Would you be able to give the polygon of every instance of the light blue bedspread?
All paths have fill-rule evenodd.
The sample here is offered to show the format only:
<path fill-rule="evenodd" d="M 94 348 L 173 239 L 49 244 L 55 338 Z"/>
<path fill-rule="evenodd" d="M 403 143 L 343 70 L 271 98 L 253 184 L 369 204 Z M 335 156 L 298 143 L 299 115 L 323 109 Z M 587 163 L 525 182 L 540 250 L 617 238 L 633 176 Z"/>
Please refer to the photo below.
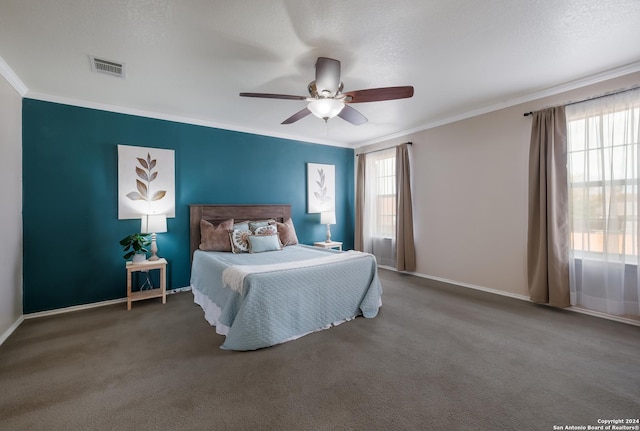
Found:
<path fill-rule="evenodd" d="M 241 254 L 195 251 L 192 265 L 191 284 L 195 299 L 205 311 L 205 316 L 212 325 L 218 326 L 217 332 L 227 335 L 221 348 L 232 350 L 252 350 L 281 343 L 360 315 L 369 318 L 375 317 L 381 304 L 382 289 L 378 276 L 375 258 L 371 255 L 362 253 L 362 257 L 310 267 L 252 274 L 245 276 L 242 294 L 222 284 L 222 272 L 231 265 L 264 265 L 319 258 L 338 251 L 300 245 L 286 247 L 281 251 L 252 254 Z"/>

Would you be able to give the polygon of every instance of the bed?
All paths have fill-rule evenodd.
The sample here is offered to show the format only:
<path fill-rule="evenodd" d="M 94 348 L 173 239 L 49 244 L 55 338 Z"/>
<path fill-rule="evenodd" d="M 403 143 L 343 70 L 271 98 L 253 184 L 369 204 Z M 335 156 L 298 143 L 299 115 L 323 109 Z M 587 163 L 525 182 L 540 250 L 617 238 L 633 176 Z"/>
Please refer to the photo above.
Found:
<path fill-rule="evenodd" d="M 298 244 L 283 246 L 280 250 L 246 253 L 234 253 L 226 251 L 203 251 L 198 248 L 205 241 L 200 228 L 208 229 L 207 225 L 221 227 L 231 219 L 235 222 L 273 220 L 280 226 L 286 222 L 290 223 L 290 205 L 190 205 L 191 287 L 195 303 L 203 308 L 205 319 L 226 339 L 220 348 L 230 350 L 254 350 L 286 342 L 343 323 L 361 315 L 367 318 L 375 318 L 381 305 L 382 287 L 379 280 L 375 258 L 370 254 L 351 251 L 345 252 Z M 262 238 L 250 238 L 258 244 Z"/>

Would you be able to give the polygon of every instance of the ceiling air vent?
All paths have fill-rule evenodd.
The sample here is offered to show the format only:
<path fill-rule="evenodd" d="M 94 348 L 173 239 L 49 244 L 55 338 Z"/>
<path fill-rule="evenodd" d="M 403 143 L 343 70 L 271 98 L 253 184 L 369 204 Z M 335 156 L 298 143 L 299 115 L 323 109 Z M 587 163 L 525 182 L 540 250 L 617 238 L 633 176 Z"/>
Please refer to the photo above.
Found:
<path fill-rule="evenodd" d="M 118 77 L 124 78 L 125 65 L 123 63 L 102 59 L 90 55 L 91 65 L 92 71 L 97 72 L 103 73 Z"/>

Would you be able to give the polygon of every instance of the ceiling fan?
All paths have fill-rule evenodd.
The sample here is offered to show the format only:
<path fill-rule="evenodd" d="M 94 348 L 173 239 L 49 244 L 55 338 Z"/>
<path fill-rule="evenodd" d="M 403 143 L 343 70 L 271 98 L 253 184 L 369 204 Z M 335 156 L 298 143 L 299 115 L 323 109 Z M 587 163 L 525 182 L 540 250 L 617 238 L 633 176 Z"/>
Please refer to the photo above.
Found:
<path fill-rule="evenodd" d="M 238 95 L 245 97 L 250 97 L 309 101 L 307 106 L 282 122 L 281 124 L 291 124 L 303 118 L 312 113 L 316 116 L 326 121 L 331 118 L 337 116 L 354 125 L 360 125 L 368 121 L 364 115 L 348 105 L 354 103 L 374 102 L 412 97 L 415 89 L 411 86 L 388 87 L 359 90 L 342 93 L 343 84 L 340 80 L 341 67 L 339 60 L 323 57 L 318 57 L 315 65 L 316 71 L 315 80 L 308 84 L 309 97 L 290 95 L 263 93 L 251 93 L 243 92 Z"/>

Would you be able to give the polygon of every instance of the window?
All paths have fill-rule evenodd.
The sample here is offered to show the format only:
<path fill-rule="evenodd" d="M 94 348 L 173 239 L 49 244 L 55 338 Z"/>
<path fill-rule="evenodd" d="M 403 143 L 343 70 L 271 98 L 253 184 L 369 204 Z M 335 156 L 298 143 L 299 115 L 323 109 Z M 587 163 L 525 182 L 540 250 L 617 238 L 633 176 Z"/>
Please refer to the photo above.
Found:
<path fill-rule="evenodd" d="M 374 207 L 370 213 L 374 216 L 371 218 L 372 236 L 380 238 L 395 238 L 396 218 L 396 172 L 395 149 L 371 153 L 368 157 L 368 165 L 367 167 L 369 196 Z"/>
<path fill-rule="evenodd" d="M 380 265 L 394 266 L 396 257 L 396 243 L 395 239 L 396 225 L 396 148 L 368 153 L 366 157 L 364 188 L 364 195 L 365 216 L 363 222 L 363 250 L 374 255 Z"/>
<path fill-rule="evenodd" d="M 638 217 L 639 213 L 640 157 L 640 88 L 566 107 L 568 164 L 569 212 L 571 229 L 570 276 L 571 303 L 589 309 L 611 314 L 640 318 L 640 291 L 638 267 L 640 263 Z"/>
<path fill-rule="evenodd" d="M 567 109 L 567 130 L 570 212 L 572 225 L 571 240 L 572 249 L 581 251 L 592 257 L 605 253 L 610 254 L 638 256 L 638 191 L 639 141 L 640 107 L 639 106 L 611 111 L 605 110 L 573 113 L 571 109 Z"/>

